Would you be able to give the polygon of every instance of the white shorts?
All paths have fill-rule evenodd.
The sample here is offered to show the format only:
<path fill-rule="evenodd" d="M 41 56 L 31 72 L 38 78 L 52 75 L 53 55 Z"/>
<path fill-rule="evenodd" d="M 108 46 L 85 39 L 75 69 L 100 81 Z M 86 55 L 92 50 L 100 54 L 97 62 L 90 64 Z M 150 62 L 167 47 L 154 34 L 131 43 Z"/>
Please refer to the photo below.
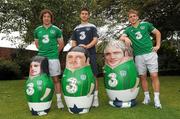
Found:
<path fill-rule="evenodd" d="M 61 74 L 61 68 L 59 59 L 50 59 L 48 60 L 49 66 L 49 70 L 50 76 L 57 76 Z"/>
<path fill-rule="evenodd" d="M 147 54 L 135 56 L 135 61 L 139 76 L 140 75 L 146 74 L 147 70 L 151 73 L 156 72 L 158 72 L 158 56 L 156 52 L 152 52 Z"/>

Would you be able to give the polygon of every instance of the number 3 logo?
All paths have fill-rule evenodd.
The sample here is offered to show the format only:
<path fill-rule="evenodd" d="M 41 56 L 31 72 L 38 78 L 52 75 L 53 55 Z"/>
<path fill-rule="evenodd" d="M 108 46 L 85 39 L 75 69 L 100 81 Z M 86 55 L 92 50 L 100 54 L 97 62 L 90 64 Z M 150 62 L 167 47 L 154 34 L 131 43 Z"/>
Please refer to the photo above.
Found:
<path fill-rule="evenodd" d="M 136 36 L 137 41 L 138 40 L 142 38 L 142 34 L 140 32 L 136 32 L 135 34 Z"/>
<path fill-rule="evenodd" d="M 27 86 L 27 87 L 26 91 L 27 95 L 32 96 L 34 93 L 34 84 L 33 83 L 29 83 Z"/>
<path fill-rule="evenodd" d="M 83 31 L 81 32 L 80 33 L 80 39 L 83 40 L 86 38 L 85 32 Z"/>
<path fill-rule="evenodd" d="M 76 93 L 78 89 L 77 84 L 77 79 L 75 78 L 69 78 L 68 81 L 69 83 L 66 87 L 66 89 L 68 93 L 72 94 Z"/>
<path fill-rule="evenodd" d="M 107 76 L 110 78 L 108 82 L 109 86 L 112 87 L 116 87 L 118 83 L 117 79 L 115 78 L 117 77 L 115 73 L 111 73 Z"/>

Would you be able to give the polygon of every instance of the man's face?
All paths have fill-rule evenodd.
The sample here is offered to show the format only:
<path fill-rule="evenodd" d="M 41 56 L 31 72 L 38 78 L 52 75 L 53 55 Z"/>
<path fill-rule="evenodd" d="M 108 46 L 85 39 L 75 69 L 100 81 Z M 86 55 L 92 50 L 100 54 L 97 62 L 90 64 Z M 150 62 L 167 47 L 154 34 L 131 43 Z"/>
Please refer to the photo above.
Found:
<path fill-rule="evenodd" d="M 119 48 L 118 50 L 118 48 L 108 47 L 106 50 L 104 56 L 105 54 L 105 62 L 112 67 L 117 66 L 121 61 L 124 56 L 124 55 L 123 51 Z"/>
<path fill-rule="evenodd" d="M 129 21 L 131 24 L 135 24 L 139 19 L 138 15 L 133 13 L 130 13 L 128 17 Z"/>
<path fill-rule="evenodd" d="M 41 73 L 41 69 L 40 64 L 39 62 L 33 62 L 35 61 L 31 62 L 30 67 L 30 76 L 35 76 L 40 74 Z"/>
<path fill-rule="evenodd" d="M 51 15 L 49 13 L 45 13 L 44 15 L 43 13 L 42 21 L 43 19 L 43 24 L 46 25 L 50 25 L 51 23 Z"/>
<path fill-rule="evenodd" d="M 89 16 L 89 15 L 88 11 L 81 11 L 80 16 L 82 22 L 88 22 Z"/>
<path fill-rule="evenodd" d="M 74 51 L 70 52 L 67 54 L 66 61 L 67 62 L 66 67 L 70 69 L 76 69 L 87 65 L 86 61 L 86 57 L 85 57 L 84 53 L 80 52 L 72 52 Z"/>

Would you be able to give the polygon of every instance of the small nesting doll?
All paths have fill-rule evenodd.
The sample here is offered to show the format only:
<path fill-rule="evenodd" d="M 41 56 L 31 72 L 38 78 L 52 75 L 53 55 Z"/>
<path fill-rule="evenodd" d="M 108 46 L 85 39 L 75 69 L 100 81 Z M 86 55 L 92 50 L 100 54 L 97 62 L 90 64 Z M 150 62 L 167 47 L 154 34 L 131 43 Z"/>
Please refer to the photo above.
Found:
<path fill-rule="evenodd" d="M 134 62 L 130 51 L 132 50 L 129 48 L 127 49 L 123 41 L 113 40 L 111 40 L 107 45 L 104 50 L 105 63 L 104 70 L 104 74 L 105 86 L 107 94 L 110 100 L 109 99 L 109 104 L 112 106 L 122 108 L 135 106 L 136 104 L 136 100 L 135 100 L 139 90 L 138 83 L 139 85 L 139 80 Z"/>
<path fill-rule="evenodd" d="M 65 101 L 68 108 L 69 112 L 75 114 L 79 114 L 88 113 L 90 108 L 92 104 L 93 99 L 93 95 L 95 87 L 95 78 L 93 74 L 90 66 L 89 61 L 88 51 L 82 47 L 78 46 L 77 46 L 73 48 L 67 53 L 66 60 L 66 67 L 63 74 L 62 84 L 62 88 L 64 96 Z"/>
<path fill-rule="evenodd" d="M 29 108 L 32 113 L 32 115 L 37 115 L 42 116 L 40 115 L 45 115 L 49 112 L 51 105 L 53 95 L 54 91 L 54 86 L 52 81 L 49 75 L 48 65 L 48 61 L 47 58 L 40 56 L 36 56 L 32 58 L 32 62 L 30 64 L 29 76 L 27 82 L 26 80 L 25 88 L 25 92 L 27 99 Z"/>

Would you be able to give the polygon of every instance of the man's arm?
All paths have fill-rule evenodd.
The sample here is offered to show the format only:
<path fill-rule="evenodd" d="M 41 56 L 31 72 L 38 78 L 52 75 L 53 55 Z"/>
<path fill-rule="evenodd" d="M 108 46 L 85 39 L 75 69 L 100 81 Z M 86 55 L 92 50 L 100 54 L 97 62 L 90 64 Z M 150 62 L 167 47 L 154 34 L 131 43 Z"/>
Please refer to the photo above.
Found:
<path fill-rule="evenodd" d="M 58 38 L 59 51 L 60 53 L 61 51 L 62 50 L 64 46 L 64 42 L 63 38 Z"/>
<path fill-rule="evenodd" d="M 74 40 L 72 40 L 72 45 L 71 43 L 72 47 L 73 47 L 77 46 L 77 42 Z"/>
<path fill-rule="evenodd" d="M 153 51 L 157 52 L 159 50 L 161 43 L 161 34 L 159 30 L 155 29 L 151 32 L 155 35 L 156 43 L 155 47 L 153 47 Z"/>
<path fill-rule="evenodd" d="M 34 39 L 36 48 L 38 49 L 38 39 Z"/>
<path fill-rule="evenodd" d="M 124 34 L 122 34 L 119 39 L 120 40 L 124 41 L 126 45 L 126 46 L 130 47 L 132 44 L 131 40 Z"/>

